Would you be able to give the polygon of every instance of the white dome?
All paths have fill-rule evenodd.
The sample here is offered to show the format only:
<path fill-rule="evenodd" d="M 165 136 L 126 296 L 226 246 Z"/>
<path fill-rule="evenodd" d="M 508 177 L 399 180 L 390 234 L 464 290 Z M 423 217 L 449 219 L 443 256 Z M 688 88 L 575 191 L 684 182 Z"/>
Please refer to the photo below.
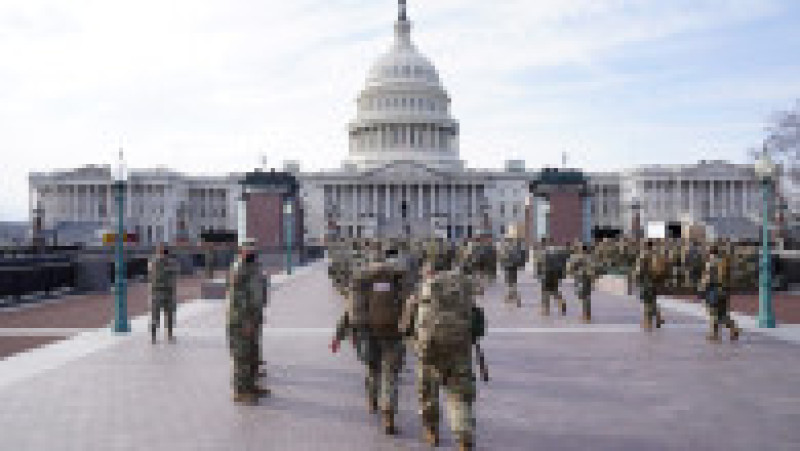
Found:
<path fill-rule="evenodd" d="M 395 25 L 395 38 L 392 47 L 374 63 L 368 74 L 365 86 L 358 96 L 356 119 L 349 124 L 350 144 L 349 156 L 345 163 L 354 163 L 365 170 L 386 165 L 398 160 L 419 162 L 432 167 L 443 168 L 461 167 L 458 148 L 459 125 L 450 115 L 450 98 L 442 85 L 437 71 L 431 62 L 419 52 L 411 40 L 411 24 L 405 17 L 404 2 L 401 2 L 401 14 Z"/>
<path fill-rule="evenodd" d="M 369 72 L 367 83 L 368 88 L 387 84 L 406 83 L 410 82 L 414 83 L 431 84 L 437 86 L 441 85 L 438 72 L 429 59 L 420 53 L 410 39 L 410 23 L 397 23 L 396 39 L 392 48 L 375 62 Z M 408 27 L 408 30 L 400 30 L 404 27 Z"/>

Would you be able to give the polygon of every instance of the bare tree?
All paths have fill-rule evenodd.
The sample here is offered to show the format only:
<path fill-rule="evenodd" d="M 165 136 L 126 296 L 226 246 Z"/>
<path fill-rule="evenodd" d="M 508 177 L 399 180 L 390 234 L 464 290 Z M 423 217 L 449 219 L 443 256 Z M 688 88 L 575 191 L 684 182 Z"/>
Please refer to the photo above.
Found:
<path fill-rule="evenodd" d="M 792 109 L 776 112 L 770 124 L 766 129 L 767 135 L 764 146 L 776 162 L 781 163 L 783 176 L 787 177 L 791 182 L 796 184 L 800 183 L 800 99 L 798 99 Z"/>

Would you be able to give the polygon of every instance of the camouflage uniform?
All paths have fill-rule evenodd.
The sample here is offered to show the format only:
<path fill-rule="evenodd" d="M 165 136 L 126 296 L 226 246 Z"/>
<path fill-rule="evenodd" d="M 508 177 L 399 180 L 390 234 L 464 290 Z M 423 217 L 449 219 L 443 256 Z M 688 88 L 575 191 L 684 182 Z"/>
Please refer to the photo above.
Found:
<path fill-rule="evenodd" d="M 710 330 L 707 338 L 712 341 L 719 341 L 719 325 L 721 324 L 730 329 L 731 341 L 738 340 L 739 330 L 729 313 L 730 291 L 730 256 L 720 255 L 714 249 L 709 257 L 705 265 L 699 287 L 699 291 L 704 297 L 708 309 Z"/>
<path fill-rule="evenodd" d="M 571 256 L 568 266 L 568 271 L 572 276 L 574 280 L 578 298 L 581 302 L 583 315 L 582 320 L 587 323 L 591 321 L 591 295 L 593 288 L 593 283 L 598 275 L 598 269 L 592 254 L 583 249 L 581 249 Z"/>
<path fill-rule="evenodd" d="M 266 304 L 265 293 L 265 283 L 258 264 L 254 259 L 250 261 L 239 257 L 231 267 L 228 280 L 228 291 L 227 330 L 228 342 L 233 362 L 233 380 L 234 400 L 254 404 L 258 395 L 267 394 L 266 390 L 259 388 L 256 384 L 260 359 L 259 343 L 260 328 L 262 324 L 262 308 Z"/>
<path fill-rule="evenodd" d="M 643 314 L 642 327 L 646 330 L 651 330 L 652 326 L 655 321 L 655 327 L 660 328 L 663 323 L 657 301 L 658 292 L 663 288 L 664 281 L 668 273 L 662 274 L 658 274 L 653 266 L 653 259 L 655 254 L 663 251 L 650 247 L 646 247 L 640 254 L 634 267 L 633 276 L 640 288 L 640 296 L 643 307 Z M 662 257 L 666 260 L 666 256 Z"/>
<path fill-rule="evenodd" d="M 521 240 L 514 238 L 506 238 L 500 245 L 499 253 L 501 266 L 504 268 L 507 290 L 506 301 L 510 303 L 516 301 L 517 308 L 521 306 L 521 298 L 517 287 L 518 273 L 519 269 L 525 266 L 528 257 L 527 250 Z"/>
<path fill-rule="evenodd" d="M 542 306 L 542 315 L 550 315 L 550 298 L 555 297 L 560 307 L 562 315 L 566 315 L 566 302 L 559 290 L 559 285 L 561 280 L 564 276 L 566 263 L 568 256 L 568 252 L 566 249 L 554 246 L 550 246 L 545 249 L 537 263 L 537 272 L 540 278 L 541 284 Z"/>
<path fill-rule="evenodd" d="M 435 447 L 438 443 L 440 410 L 439 399 L 440 388 L 444 390 L 447 416 L 449 420 L 451 429 L 461 449 L 473 449 L 475 437 L 475 418 L 473 406 L 476 398 L 476 384 L 472 358 L 472 346 L 475 336 L 466 336 L 454 347 L 444 351 L 426 347 L 423 337 L 430 332 L 432 324 L 441 324 L 442 320 L 438 318 L 431 321 L 432 304 L 437 290 L 433 288 L 435 284 L 457 282 L 463 309 L 473 315 L 475 306 L 473 293 L 475 280 L 457 269 L 451 270 L 429 271 L 416 295 L 408 305 L 401 321 L 401 328 L 412 332 L 418 360 L 416 370 L 421 415 L 426 441 Z M 475 321 L 471 316 L 465 321 Z"/>
<path fill-rule="evenodd" d="M 151 339 L 154 343 L 156 339 L 156 332 L 160 326 L 160 319 L 162 311 L 165 317 L 167 336 L 170 341 L 174 341 L 173 331 L 176 306 L 176 269 L 170 258 L 165 255 L 156 255 L 149 261 L 148 270 L 150 286 L 150 296 L 151 320 L 150 325 Z"/>
<path fill-rule="evenodd" d="M 360 264 L 352 276 L 348 307 L 339 322 L 335 339 L 336 349 L 340 341 L 349 335 L 353 339 L 360 360 L 365 364 L 366 370 L 365 384 L 368 408 L 374 413 L 380 409 L 385 433 L 396 434 L 395 417 L 397 412 L 399 377 L 403 362 L 405 349 L 398 324 L 400 315 L 411 288 L 412 264 L 394 243 L 372 241 L 367 246 L 368 251 L 366 259 Z M 387 258 L 387 253 L 391 254 L 392 258 Z"/>

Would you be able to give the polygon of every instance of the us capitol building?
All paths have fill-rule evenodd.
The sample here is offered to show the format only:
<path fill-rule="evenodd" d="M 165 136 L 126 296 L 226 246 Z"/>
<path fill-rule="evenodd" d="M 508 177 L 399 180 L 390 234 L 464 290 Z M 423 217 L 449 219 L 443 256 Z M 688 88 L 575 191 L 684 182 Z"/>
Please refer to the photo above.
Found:
<path fill-rule="evenodd" d="M 526 168 L 523 160 L 506 161 L 503 170 L 470 169 L 460 157 L 459 146 L 460 124 L 451 111 L 451 100 L 433 64 L 415 47 L 404 1 L 401 0 L 391 48 L 374 63 L 358 96 L 355 119 L 348 124 L 349 152 L 340 169 L 303 173 L 298 163 L 286 162 L 284 170 L 298 178 L 305 244 L 319 244 L 333 223 L 341 236 L 354 237 L 403 235 L 426 236 L 439 232 L 453 238 L 472 237 L 488 225 L 494 236 L 504 235 L 511 226 L 525 225 L 526 213 L 538 218 L 546 213 L 548 205 L 530 194 L 529 187 L 543 172 Z M 595 236 L 629 232 L 635 208 L 644 222 L 716 224 L 722 234 L 752 234 L 762 203 L 753 166 L 717 161 L 702 161 L 693 165 L 640 167 L 616 172 L 584 174 L 589 223 Z M 179 231 L 196 243 L 204 231 L 237 231 L 242 174 L 194 177 L 164 169 L 131 170 L 127 186 L 126 221 L 142 243 L 173 242 Z M 110 166 L 88 166 L 72 170 L 29 174 L 31 211 L 42 212 L 44 229 L 59 231 L 60 241 L 91 242 L 99 229 L 110 229 L 116 220 Z M 547 234 L 546 227 L 539 227 L 538 235 Z"/>

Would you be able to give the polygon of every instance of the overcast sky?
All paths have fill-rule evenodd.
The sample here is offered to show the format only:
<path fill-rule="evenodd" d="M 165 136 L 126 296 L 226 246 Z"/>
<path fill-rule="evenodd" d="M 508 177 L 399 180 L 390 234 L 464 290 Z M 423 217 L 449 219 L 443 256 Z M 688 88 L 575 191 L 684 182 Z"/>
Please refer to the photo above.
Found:
<path fill-rule="evenodd" d="M 27 218 L 27 176 L 28 172 L 113 162 L 121 140 L 131 167 L 165 166 L 192 173 L 218 173 L 251 169 L 265 153 L 270 165 L 280 166 L 284 159 L 300 159 L 305 170 L 336 167 L 347 152 L 346 124 L 355 114 L 354 100 L 372 62 L 390 46 L 398 3 L 394 0 L 0 0 L 0 220 Z M 416 44 L 435 63 L 452 98 L 452 112 L 461 123 L 461 154 L 471 167 L 500 167 L 505 159 L 525 159 L 530 167 L 559 164 L 561 152 L 568 152 L 570 165 L 597 170 L 661 163 L 687 163 L 702 159 L 747 160 L 747 149 L 758 144 L 772 111 L 790 107 L 800 94 L 800 3 L 796 0 L 408 0 Z"/>

